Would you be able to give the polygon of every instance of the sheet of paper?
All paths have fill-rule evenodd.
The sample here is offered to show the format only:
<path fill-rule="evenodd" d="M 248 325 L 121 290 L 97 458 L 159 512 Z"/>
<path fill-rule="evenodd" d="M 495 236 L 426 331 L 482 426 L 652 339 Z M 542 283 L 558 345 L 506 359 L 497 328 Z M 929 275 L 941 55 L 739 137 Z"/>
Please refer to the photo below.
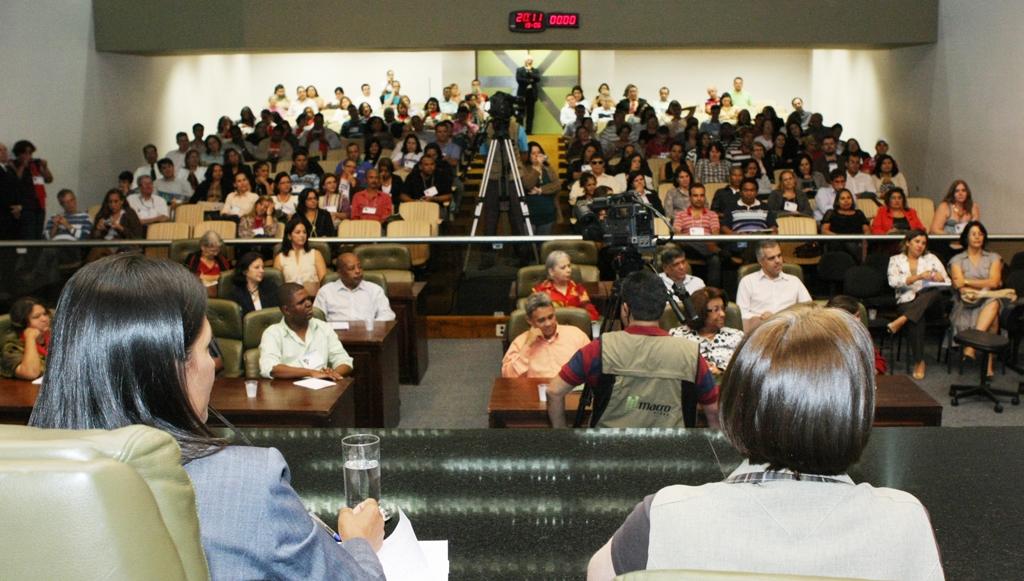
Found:
<path fill-rule="evenodd" d="M 317 390 L 336 385 L 335 382 L 329 380 L 314 378 L 306 378 L 306 379 L 295 381 L 294 385 L 314 390 Z"/>
<path fill-rule="evenodd" d="M 330 327 L 335 330 L 347 330 L 351 327 L 348 321 L 334 321 L 329 323 Z"/>
<path fill-rule="evenodd" d="M 383 567 L 386 577 L 390 581 L 447 581 L 448 575 L 447 541 L 433 541 L 426 543 L 419 541 L 407 516 L 399 509 L 399 522 L 395 530 L 385 540 L 382 548 L 378 553 L 378 557 Z M 443 548 L 438 543 L 443 544 Z"/>

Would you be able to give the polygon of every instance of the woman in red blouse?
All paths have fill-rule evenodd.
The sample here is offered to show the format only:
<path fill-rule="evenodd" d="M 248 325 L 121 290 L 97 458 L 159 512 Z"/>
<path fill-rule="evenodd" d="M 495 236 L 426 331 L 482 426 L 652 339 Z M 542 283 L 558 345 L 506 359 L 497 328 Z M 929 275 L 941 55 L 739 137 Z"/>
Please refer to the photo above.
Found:
<path fill-rule="evenodd" d="M 889 190 L 884 199 L 885 203 L 878 211 L 871 225 L 871 233 L 876 234 L 884 234 L 896 232 L 907 232 L 913 230 L 926 230 L 915 210 L 907 206 L 905 192 L 899 187 Z"/>
<path fill-rule="evenodd" d="M 200 238 L 200 250 L 189 255 L 184 263 L 190 271 L 197 275 L 207 288 L 213 288 L 218 284 L 221 273 L 232 269 L 230 263 L 221 253 L 223 246 L 223 241 L 219 234 L 213 231 L 208 231 Z"/>
<path fill-rule="evenodd" d="M 591 302 L 588 294 L 584 287 L 572 279 L 572 266 L 570 258 L 566 252 L 557 250 L 550 253 L 546 260 L 548 279 L 534 286 L 532 291 L 547 293 L 556 307 L 576 307 L 586 309 L 592 320 L 598 320 L 599 314 Z"/>

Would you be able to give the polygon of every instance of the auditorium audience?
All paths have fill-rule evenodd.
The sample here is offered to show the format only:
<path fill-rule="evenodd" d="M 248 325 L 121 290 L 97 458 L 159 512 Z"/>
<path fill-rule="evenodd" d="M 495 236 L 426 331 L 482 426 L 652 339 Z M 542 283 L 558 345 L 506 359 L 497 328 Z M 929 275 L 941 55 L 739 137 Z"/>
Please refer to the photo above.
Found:
<path fill-rule="evenodd" d="M 632 171 L 627 176 L 627 193 L 633 196 L 637 200 L 643 202 L 652 207 L 660 214 L 664 215 L 665 210 L 657 193 L 648 187 L 648 177 L 639 171 Z M 656 217 L 655 219 L 661 219 Z"/>
<path fill-rule="evenodd" d="M 815 219 L 820 223 L 823 219 L 826 212 L 835 207 L 837 198 L 840 191 L 846 189 L 846 173 L 842 170 L 834 170 L 829 175 L 829 185 L 820 187 L 817 191 L 814 197 L 815 202 L 814 215 Z"/>
<path fill-rule="evenodd" d="M 326 266 L 325 259 L 320 252 L 311 248 L 308 241 L 308 233 L 313 229 L 308 220 L 301 214 L 293 217 L 285 226 L 280 252 L 274 258 L 273 266 L 283 274 L 284 281 L 288 283 L 297 283 L 303 286 L 307 294 L 311 297 L 315 296 L 326 273 Z"/>
<path fill-rule="evenodd" d="M 142 149 L 144 157 L 146 163 L 138 167 L 133 174 L 133 182 L 137 183 L 139 177 L 148 176 L 154 180 L 159 176 L 158 161 L 158 151 L 156 146 L 152 144 L 147 144 Z"/>
<path fill-rule="evenodd" d="M 824 214 L 821 223 L 821 233 L 826 235 L 859 234 L 870 234 L 869 222 L 863 212 L 856 207 L 854 198 L 848 189 L 842 188 L 835 200 L 835 205 Z M 844 241 L 826 244 L 828 248 L 846 252 L 859 261 L 862 254 L 862 244 L 857 241 Z"/>
<path fill-rule="evenodd" d="M 778 189 L 772 191 L 767 200 L 767 206 L 769 211 L 775 212 L 779 215 L 799 215 L 813 217 L 813 211 L 805 194 L 798 187 L 795 173 L 791 170 L 787 169 L 781 172 L 778 182 Z"/>
<path fill-rule="evenodd" d="M 543 148 L 537 142 L 529 142 L 528 163 L 521 166 L 521 177 L 523 190 L 526 195 L 525 202 L 529 210 L 529 216 L 535 235 L 550 235 L 558 213 L 556 199 L 561 190 L 561 184 L 555 171 L 548 162 L 548 158 Z"/>
<path fill-rule="evenodd" d="M 166 202 L 172 212 L 180 205 L 188 202 L 194 194 L 194 190 L 187 180 L 181 177 L 175 170 L 173 161 L 166 157 L 158 161 L 160 176 L 153 184 L 157 195 Z"/>
<path fill-rule="evenodd" d="M 186 268 L 200 279 L 206 287 L 213 287 L 218 284 L 221 273 L 232 269 L 230 262 L 222 253 L 224 247 L 222 237 L 216 232 L 211 230 L 204 233 L 200 238 L 199 242 L 200 250 L 190 253 L 184 261 Z"/>
<path fill-rule="evenodd" d="M 913 230 L 926 230 L 915 209 L 906 206 L 906 196 L 903 190 L 899 188 L 891 188 L 884 199 L 884 205 L 879 207 L 871 225 L 871 233 L 876 234 L 901 233 Z"/>
<path fill-rule="evenodd" d="M 595 397 L 590 427 L 692 427 L 696 425 L 696 403 L 702 403 L 709 427 L 718 427 L 718 388 L 696 344 L 672 337 L 658 325 L 665 307 L 665 292 L 662 282 L 651 271 L 641 270 L 627 276 L 622 283 L 622 303 L 619 314 L 624 331 L 606 332 L 576 352 L 547 388 L 547 409 L 552 428 L 566 427 L 564 397 L 575 385 L 585 384 Z M 645 405 L 636 405 L 641 398 Z"/>
<path fill-rule="evenodd" d="M 451 179 L 445 171 L 438 170 L 438 164 L 443 162 L 438 162 L 435 158 L 425 155 L 406 179 L 404 190 L 400 197 L 402 202 L 421 200 L 429 201 L 441 205 L 452 200 L 453 194 L 453 185 Z M 446 211 L 442 210 L 440 214 L 444 215 Z"/>
<path fill-rule="evenodd" d="M 592 321 L 597 321 L 600 317 L 599 313 L 590 300 L 589 294 L 583 286 L 572 279 L 572 266 L 570 256 L 564 251 L 557 250 L 550 253 L 546 259 L 547 278 L 533 287 L 532 292 L 542 292 L 550 296 L 555 307 L 576 307 L 586 309 Z"/>
<path fill-rule="evenodd" d="M 255 252 L 247 252 L 238 260 L 231 278 L 231 285 L 228 298 L 241 306 L 243 316 L 253 311 L 278 306 L 278 287 L 276 283 L 266 277 L 263 259 L 261 255 Z"/>
<path fill-rule="evenodd" d="M 51 343 L 51 323 L 50 312 L 41 301 L 32 297 L 22 297 L 12 304 L 9 314 L 11 326 L 0 339 L 0 377 L 28 380 L 34 380 L 44 374 Z"/>
<path fill-rule="evenodd" d="M 590 159 L 589 164 L 591 168 L 589 172 L 584 171 L 581 175 L 580 179 L 575 182 L 570 189 L 568 198 L 570 205 L 575 205 L 578 198 L 584 194 L 584 190 L 587 184 L 584 183 L 585 178 L 589 183 L 590 178 L 594 180 L 594 187 L 603 186 L 611 188 L 614 193 L 622 190 L 617 179 L 614 177 L 605 173 L 606 165 L 606 161 L 601 153 L 595 153 Z"/>
<path fill-rule="evenodd" d="M 291 176 L 285 172 L 279 172 L 275 177 L 272 190 L 273 194 L 272 200 L 275 212 L 279 220 L 286 222 L 295 214 L 298 198 L 293 192 Z"/>
<path fill-rule="evenodd" d="M 224 183 L 224 172 L 223 167 L 219 162 L 206 167 L 204 175 L 204 181 L 200 183 L 190 201 L 192 204 L 203 202 L 207 202 L 217 204 L 223 204 L 227 194 L 230 190 Z"/>
<path fill-rule="evenodd" d="M 846 175 L 846 187 L 857 197 L 863 197 L 862 194 L 871 193 L 875 193 L 875 183 L 873 177 L 861 171 L 861 159 L 856 156 L 846 156 L 844 160 Z"/>
<path fill-rule="evenodd" d="M 165 222 L 170 220 L 170 211 L 168 205 L 161 197 L 153 195 L 155 191 L 153 179 L 146 175 L 137 178 L 138 192 L 128 196 L 126 201 L 128 205 L 137 215 L 144 228 L 153 223 Z"/>
<path fill-rule="evenodd" d="M 573 325 L 560 325 L 557 320 L 556 309 L 550 297 L 544 293 L 533 293 L 527 299 L 524 313 L 531 328 L 513 339 L 503 358 L 501 371 L 502 377 L 521 377 L 554 378 L 575 353 L 590 342 L 590 337 Z"/>
<path fill-rule="evenodd" d="M 378 162 L 377 169 L 381 184 L 381 191 L 390 196 L 392 200 L 393 208 L 397 209 L 400 199 L 400 195 L 404 188 L 404 183 L 402 177 L 396 175 L 394 164 L 390 158 L 383 158 Z"/>
<path fill-rule="evenodd" d="M 325 322 L 313 317 L 313 298 L 300 284 L 287 282 L 279 288 L 278 300 L 283 317 L 281 321 L 267 328 L 261 338 L 259 363 L 261 376 L 266 378 L 297 379 L 308 377 L 321 379 L 338 380 L 352 372 L 353 361 L 342 345 L 333 329 Z"/>
<path fill-rule="evenodd" d="M 422 147 L 419 139 L 416 135 L 410 134 L 403 138 L 401 148 L 395 149 L 390 156 L 392 160 L 398 167 L 410 170 L 414 168 L 416 164 L 422 157 Z"/>
<path fill-rule="evenodd" d="M 204 141 L 204 149 L 201 153 L 201 162 L 206 165 L 210 165 L 214 163 L 222 163 L 223 159 L 222 140 L 216 135 L 208 135 Z"/>
<path fill-rule="evenodd" d="M 957 179 L 951 185 L 943 200 L 937 205 L 930 230 L 934 234 L 960 234 L 969 222 L 980 220 L 980 207 L 974 202 L 970 188 L 964 180 Z M 884 159 L 879 158 L 879 167 Z"/>
<path fill-rule="evenodd" d="M 352 200 L 351 213 L 351 220 L 371 220 L 382 224 L 391 217 L 394 212 L 391 196 L 381 191 L 380 186 L 380 175 L 378 170 L 371 168 L 366 173 L 367 184 L 365 189 L 356 193 Z M 433 159 L 425 158 L 429 161 Z"/>
<path fill-rule="evenodd" d="M 998 254 L 986 250 L 988 235 L 987 230 L 981 222 L 970 221 L 960 234 L 960 246 L 965 249 L 950 260 L 950 277 L 952 281 L 954 302 L 950 320 L 954 336 L 961 331 L 973 329 L 990 333 L 1000 333 L 1000 313 L 1010 302 L 1008 298 L 978 296 L 985 291 L 993 291 L 1002 287 L 1003 261 Z M 963 354 L 966 358 L 974 359 L 976 354 L 973 347 L 964 347 Z M 992 377 L 994 356 L 990 355 L 987 362 L 988 375 Z"/>
<path fill-rule="evenodd" d="M 133 209 L 125 203 L 125 195 L 116 189 L 111 189 L 106 194 L 94 221 L 90 237 L 94 239 L 115 240 L 126 240 L 143 239 L 145 232 L 144 227 Z M 88 260 L 92 261 L 114 252 L 114 247 L 93 247 L 90 252 Z"/>
<path fill-rule="evenodd" d="M 659 275 L 670 293 L 674 292 L 677 285 L 681 285 L 689 295 L 706 286 L 704 281 L 690 273 L 690 268 L 685 255 L 675 244 L 669 244 L 659 253 L 659 263 L 662 271 Z M 676 302 L 680 302 L 679 298 L 674 295 Z"/>
<path fill-rule="evenodd" d="M 206 297 L 201 285 L 181 266 L 136 255 L 122 255 L 88 265 L 73 276 L 62 293 L 54 323 L 54 337 L 48 370 L 29 423 L 35 427 L 69 429 L 114 429 L 141 423 L 167 432 L 178 441 L 196 499 L 200 535 L 212 579 L 257 578 L 323 578 L 335 575 L 383 579 L 383 571 L 374 553 L 383 543 L 383 523 L 375 502 L 369 500 L 354 511 L 344 508 L 339 511 L 338 530 L 344 543 L 340 545 L 313 520 L 291 486 L 287 464 L 277 450 L 229 444 L 205 426 L 215 367 L 209 352 L 212 333 L 206 318 Z M 244 530 L 260 534 L 238 534 Z"/>
<path fill-rule="evenodd" d="M 268 196 L 259 196 L 251 211 L 240 218 L 237 230 L 238 238 L 275 238 L 278 234 L 278 222 L 275 217 L 273 200 Z"/>
<path fill-rule="evenodd" d="M 721 224 L 722 231 L 726 234 L 762 233 L 769 232 L 777 235 L 778 231 L 775 212 L 771 211 L 757 199 L 758 187 L 756 180 L 748 177 L 742 180 L 740 186 L 740 196 L 731 207 L 724 208 Z"/>
<path fill-rule="evenodd" d="M 745 276 L 740 280 L 737 292 L 737 304 L 740 309 L 745 333 L 750 333 L 776 313 L 784 310 L 795 304 L 812 301 L 811 296 L 800 279 L 783 271 L 784 262 L 780 245 L 776 240 L 766 240 L 757 244 L 756 257 L 761 269 Z"/>
<path fill-rule="evenodd" d="M 725 326 L 728 301 L 724 291 L 715 287 L 703 287 L 690 294 L 696 317 L 695 324 L 696 329 L 692 329 L 687 325 L 681 325 L 670 330 L 671 335 L 688 339 L 698 344 L 701 356 L 705 359 L 711 372 L 719 380 L 727 368 L 735 350 L 744 337 L 743 331 Z"/>
<path fill-rule="evenodd" d="M 310 226 L 307 230 L 308 238 L 333 237 L 337 235 L 332 216 L 329 212 L 320 208 L 316 189 L 306 188 L 297 196 L 296 209 L 295 215 L 303 217 Z"/>
<path fill-rule="evenodd" d="M 721 387 L 722 426 L 726 438 L 745 459 L 723 482 L 692 486 L 671 486 L 643 499 L 609 540 L 590 560 L 587 579 L 602 580 L 632 571 L 651 569 L 679 569 L 741 571 L 749 575 L 770 574 L 906 580 L 943 579 L 938 549 L 926 509 L 911 494 L 854 483 L 846 472 L 858 460 L 869 438 L 875 407 L 875 380 L 871 339 L 865 328 L 846 312 L 807 305 L 782 312 L 740 343 Z M 721 550 L 724 538 L 743 550 Z M 793 349 L 800 349 L 802 357 L 792 357 Z"/>
<path fill-rule="evenodd" d="M 883 154 L 877 157 L 877 163 L 872 164 L 874 168 L 873 172 L 874 190 L 877 195 L 882 196 L 894 187 L 898 187 L 906 192 L 909 191 L 904 174 L 900 173 L 899 169 L 895 161 L 892 157 Z M 861 165 L 863 171 L 866 162 Z"/>
<path fill-rule="evenodd" d="M 337 257 L 336 264 L 339 279 L 323 286 L 317 294 L 313 306 L 324 312 L 328 323 L 346 321 L 364 321 L 368 320 L 385 321 L 395 320 L 396 316 L 383 289 L 377 284 L 364 280 L 361 260 L 352 252 L 344 252 Z"/>
<path fill-rule="evenodd" d="M 321 191 L 319 195 L 319 206 L 330 214 L 335 228 L 343 221 L 350 218 L 351 200 L 348 189 L 343 192 L 339 191 L 339 181 L 337 176 L 332 173 L 325 173 L 322 178 L 321 183 Z"/>
<path fill-rule="evenodd" d="M 665 195 L 663 203 L 666 217 L 674 221 L 677 213 L 684 211 L 689 207 L 689 191 L 694 182 L 693 175 L 684 163 L 673 171 L 673 179 L 668 181 L 662 180 L 661 184 L 671 183 L 673 186 Z"/>
<path fill-rule="evenodd" d="M 924 359 L 925 316 L 930 307 L 940 302 L 943 296 L 940 290 L 942 286 L 949 286 L 951 282 L 941 261 L 927 249 L 928 235 L 922 228 L 916 228 L 909 231 L 904 238 L 901 252 L 890 258 L 887 271 L 888 284 L 895 292 L 899 316 L 887 325 L 887 329 L 890 334 L 897 334 L 904 326 L 908 326 L 908 341 L 911 360 L 914 364 L 913 375 L 914 379 L 924 379 L 926 367 Z"/>
<path fill-rule="evenodd" d="M 696 181 L 706 184 L 728 182 L 731 169 L 731 164 L 725 160 L 725 151 L 720 143 L 716 142 L 710 146 L 708 153 L 708 157 L 697 160 L 694 170 Z"/>
<path fill-rule="evenodd" d="M 246 174 L 241 172 L 236 174 L 233 181 L 234 191 L 227 195 L 220 213 L 224 217 L 233 217 L 237 219 L 251 212 L 259 196 L 252 191 L 252 185 L 251 178 Z"/>
<path fill-rule="evenodd" d="M 69 189 L 62 189 L 57 194 L 57 200 L 63 211 L 50 217 L 44 228 L 44 238 L 48 240 L 68 240 L 72 241 L 89 239 L 92 231 L 93 225 L 87 213 L 78 211 L 77 196 Z"/>

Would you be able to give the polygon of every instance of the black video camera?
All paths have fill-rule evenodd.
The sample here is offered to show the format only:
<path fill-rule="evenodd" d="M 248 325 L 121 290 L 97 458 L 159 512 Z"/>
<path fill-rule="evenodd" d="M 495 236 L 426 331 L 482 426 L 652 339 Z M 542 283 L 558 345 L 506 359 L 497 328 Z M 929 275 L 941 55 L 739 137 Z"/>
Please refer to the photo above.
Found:
<path fill-rule="evenodd" d="M 584 240 L 601 241 L 608 247 L 630 247 L 642 252 L 652 250 L 656 247 L 657 237 L 654 230 L 655 216 L 651 210 L 637 201 L 631 192 L 593 199 L 589 202 L 578 201 L 574 211 L 578 227 Z M 602 221 L 598 215 L 603 209 L 606 214 Z"/>

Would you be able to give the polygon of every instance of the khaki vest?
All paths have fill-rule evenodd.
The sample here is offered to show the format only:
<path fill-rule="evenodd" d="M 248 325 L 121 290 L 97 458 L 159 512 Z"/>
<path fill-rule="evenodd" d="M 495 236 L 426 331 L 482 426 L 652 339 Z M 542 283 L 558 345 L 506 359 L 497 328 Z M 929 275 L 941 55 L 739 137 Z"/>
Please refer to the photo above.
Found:
<path fill-rule="evenodd" d="M 698 362 L 698 346 L 694 342 L 673 337 L 636 335 L 621 331 L 602 334 L 601 338 L 602 350 L 602 373 L 615 377 L 608 404 L 595 427 L 683 427 L 683 402 L 681 381 L 695 382 Z"/>

